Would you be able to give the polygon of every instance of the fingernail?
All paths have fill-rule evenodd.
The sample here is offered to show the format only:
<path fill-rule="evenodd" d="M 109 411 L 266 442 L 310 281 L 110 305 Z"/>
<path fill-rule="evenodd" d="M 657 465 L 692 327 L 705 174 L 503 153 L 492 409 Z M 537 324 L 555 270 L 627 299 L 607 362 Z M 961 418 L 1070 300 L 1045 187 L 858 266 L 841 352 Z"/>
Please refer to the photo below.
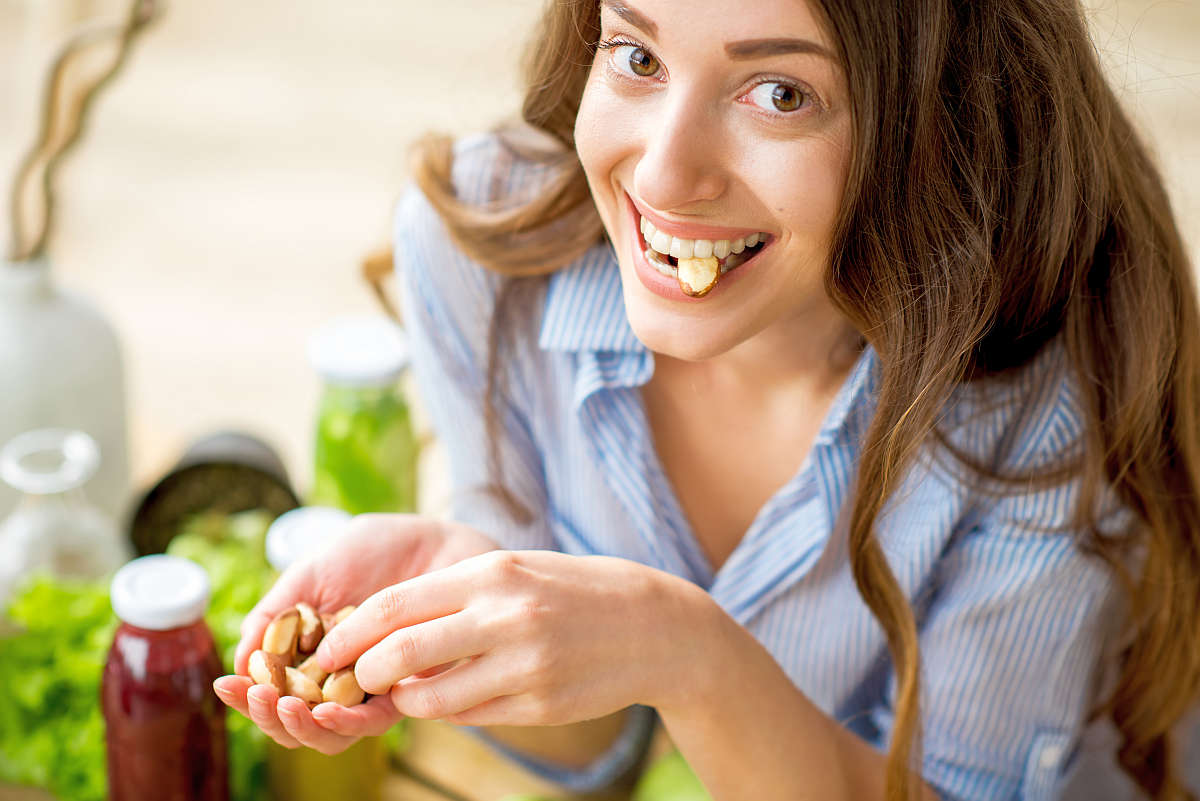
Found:
<path fill-rule="evenodd" d="M 267 699 L 262 696 L 271 689 L 262 685 L 253 685 L 247 690 L 247 698 L 260 704 L 266 704 L 268 703 Z M 257 689 L 261 687 L 263 689 Z"/>

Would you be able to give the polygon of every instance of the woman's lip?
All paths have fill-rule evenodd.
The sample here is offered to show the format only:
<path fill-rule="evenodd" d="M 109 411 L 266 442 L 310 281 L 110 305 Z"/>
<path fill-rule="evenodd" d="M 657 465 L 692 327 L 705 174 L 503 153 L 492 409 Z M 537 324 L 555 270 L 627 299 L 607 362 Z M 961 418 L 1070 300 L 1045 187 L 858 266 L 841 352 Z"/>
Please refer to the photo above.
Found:
<path fill-rule="evenodd" d="M 645 240 L 637 229 L 637 211 L 630 198 L 629 203 L 630 220 L 633 227 L 630 255 L 633 260 L 635 273 L 643 285 L 654 294 L 676 302 L 701 303 L 728 290 L 729 285 L 736 282 L 757 266 L 765 247 L 746 262 L 734 269 L 722 274 L 716 286 L 708 293 L 701 297 L 688 296 L 680 289 L 678 280 L 662 274 L 650 265 L 645 254 Z"/>
<path fill-rule="evenodd" d="M 711 226 L 684 224 L 667 220 L 646 207 L 626 192 L 626 196 L 633 205 L 637 212 L 647 219 L 654 225 L 655 229 L 681 239 L 734 240 L 755 233 L 768 233 L 757 229 L 740 229 Z"/>

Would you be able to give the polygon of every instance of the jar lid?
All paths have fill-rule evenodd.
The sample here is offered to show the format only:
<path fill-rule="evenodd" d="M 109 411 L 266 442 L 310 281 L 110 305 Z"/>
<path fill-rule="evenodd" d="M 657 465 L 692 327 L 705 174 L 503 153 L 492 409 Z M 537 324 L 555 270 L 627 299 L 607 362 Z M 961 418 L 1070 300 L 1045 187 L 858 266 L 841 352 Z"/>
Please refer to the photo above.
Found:
<path fill-rule="evenodd" d="M 266 554 L 268 561 L 277 571 L 282 572 L 295 562 L 320 551 L 343 533 L 352 517 L 348 512 L 334 507 L 308 506 L 291 510 L 279 516 L 270 526 L 266 535 Z"/>
<path fill-rule="evenodd" d="M 100 452 L 96 441 L 85 432 L 71 429 L 46 428 L 32 430 L 18 435 L 6 443 L 0 453 L 0 479 L 23 493 L 44 495 L 60 493 L 83 485 L 96 473 L 100 462 Z"/>
<path fill-rule="evenodd" d="M 193 561 L 170 555 L 158 554 L 138 558 L 126 564 L 117 571 L 111 583 L 111 602 L 114 612 L 122 621 L 141 628 L 153 630 L 166 630 L 190 625 L 201 619 L 207 609 L 210 592 L 210 583 L 206 571 Z"/>
<path fill-rule="evenodd" d="M 327 382 L 347 386 L 378 386 L 392 382 L 399 378 L 409 363 L 407 340 L 402 328 L 392 320 L 379 316 L 354 316 L 337 318 L 321 326 L 309 337 L 308 354 L 313 368 Z"/>

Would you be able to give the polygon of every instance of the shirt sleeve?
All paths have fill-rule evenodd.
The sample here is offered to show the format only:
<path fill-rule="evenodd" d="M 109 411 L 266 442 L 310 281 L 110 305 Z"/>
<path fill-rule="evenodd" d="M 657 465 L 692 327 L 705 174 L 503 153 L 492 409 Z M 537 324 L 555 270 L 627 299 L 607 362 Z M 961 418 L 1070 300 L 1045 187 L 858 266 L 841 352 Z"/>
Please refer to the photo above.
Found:
<path fill-rule="evenodd" d="M 1001 500 L 985 517 L 952 541 L 942 559 L 927 610 L 920 620 L 919 640 L 922 663 L 921 710 L 924 779 L 944 798 L 959 801 L 1003 800 L 1050 801 L 1057 798 L 1057 788 L 1076 751 L 1093 701 L 1106 648 L 1107 623 L 1114 615 L 1119 594 L 1104 563 L 1080 551 L 1071 532 L 1047 532 L 1046 525 L 1065 520 L 1073 497 L 1072 485 Z M 886 703 L 871 715 L 885 742 L 893 725 L 894 676 Z"/>
<path fill-rule="evenodd" d="M 611 787 L 640 763 L 651 741 L 658 715 L 653 708 L 638 705 L 630 707 L 622 730 L 612 745 L 584 768 L 567 768 L 545 760 L 536 759 L 488 738 L 485 731 L 470 729 L 493 748 L 526 769 L 575 793 L 590 793 Z"/>
<path fill-rule="evenodd" d="M 395 265 L 401 291 L 401 306 L 417 389 L 438 440 L 449 461 L 452 518 L 472 526 L 508 549 L 556 547 L 544 513 L 547 503 L 541 457 L 528 416 L 507 393 L 497 397 L 494 408 L 498 418 L 496 446 L 504 485 L 533 516 L 526 524 L 515 520 L 495 493 L 484 417 L 489 325 L 501 279 L 470 260 L 453 246 L 434 208 L 417 188 L 410 186 L 397 206 L 394 235 Z M 488 155 L 479 144 L 459 148 L 463 157 L 456 166 L 456 181 L 470 185 L 479 161 Z"/>

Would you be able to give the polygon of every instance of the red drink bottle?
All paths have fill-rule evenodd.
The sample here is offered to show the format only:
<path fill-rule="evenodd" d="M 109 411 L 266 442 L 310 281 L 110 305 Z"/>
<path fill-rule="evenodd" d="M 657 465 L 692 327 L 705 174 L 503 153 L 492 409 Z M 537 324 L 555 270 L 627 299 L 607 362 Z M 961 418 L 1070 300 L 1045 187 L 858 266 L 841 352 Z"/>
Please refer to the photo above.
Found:
<path fill-rule="evenodd" d="M 212 690 L 212 683 L 223 672 L 212 635 L 203 619 L 211 591 L 205 571 L 193 562 L 173 556 L 153 555 L 132 561 L 117 571 L 112 583 L 112 606 L 122 622 L 115 635 L 102 676 L 101 697 L 106 726 L 109 801 L 229 801 L 224 707 Z"/>

